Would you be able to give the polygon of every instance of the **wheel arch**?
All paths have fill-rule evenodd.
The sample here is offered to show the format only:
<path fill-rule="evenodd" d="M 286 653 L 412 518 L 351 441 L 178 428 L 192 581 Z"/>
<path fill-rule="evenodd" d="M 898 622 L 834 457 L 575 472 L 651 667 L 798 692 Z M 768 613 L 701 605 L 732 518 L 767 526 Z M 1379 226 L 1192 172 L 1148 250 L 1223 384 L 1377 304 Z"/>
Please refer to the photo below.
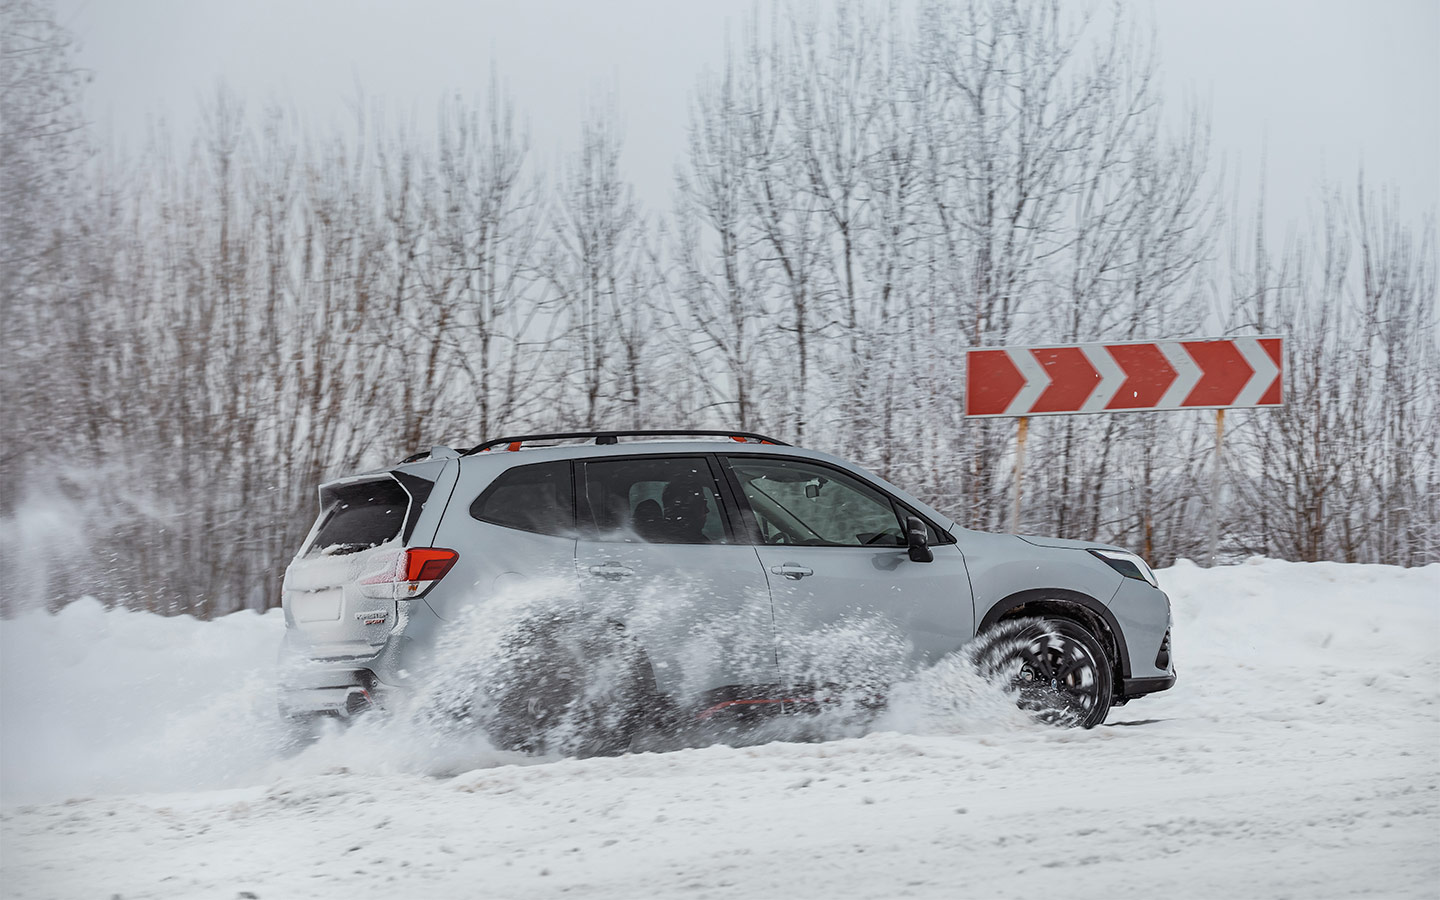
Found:
<path fill-rule="evenodd" d="M 1129 678 L 1131 674 L 1129 655 L 1123 632 L 1114 616 L 1104 604 L 1087 594 L 1065 588 L 1039 588 L 1016 592 L 993 604 L 985 614 L 976 630 L 978 635 L 1002 620 L 1030 616 L 1045 616 L 1069 618 L 1086 627 L 1101 640 L 1112 655 L 1119 679 Z"/>

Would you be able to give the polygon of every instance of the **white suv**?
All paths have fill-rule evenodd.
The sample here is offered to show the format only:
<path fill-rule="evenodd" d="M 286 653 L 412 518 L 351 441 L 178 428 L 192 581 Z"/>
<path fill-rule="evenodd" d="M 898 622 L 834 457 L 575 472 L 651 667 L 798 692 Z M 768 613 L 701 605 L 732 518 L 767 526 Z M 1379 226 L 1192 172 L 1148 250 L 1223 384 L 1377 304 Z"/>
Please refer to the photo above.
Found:
<path fill-rule="evenodd" d="M 1017 619 L 1001 653 L 1028 704 L 1088 728 L 1104 720 L 1110 706 L 1173 686 L 1169 603 L 1145 562 L 1127 551 L 1094 543 L 971 531 L 851 462 L 751 433 L 697 431 L 611 432 L 510 436 L 458 452 L 441 446 L 389 468 L 321 485 L 319 518 L 286 573 L 283 602 L 287 626 L 283 656 L 297 663 L 282 690 L 282 709 L 291 716 L 354 715 L 423 677 L 438 642 L 470 613 L 509 590 L 542 578 L 572 599 L 563 614 L 550 612 L 518 627 L 507 644 L 520 662 L 492 692 L 487 726 L 502 744 L 537 750 L 549 722 L 588 709 L 590 748 L 622 748 L 642 722 L 664 709 L 672 722 L 805 711 L 858 678 L 853 654 L 817 652 L 827 636 L 859 630 L 897 671 L 927 666 Z M 598 694 L 590 668 L 605 650 L 624 659 Z"/>

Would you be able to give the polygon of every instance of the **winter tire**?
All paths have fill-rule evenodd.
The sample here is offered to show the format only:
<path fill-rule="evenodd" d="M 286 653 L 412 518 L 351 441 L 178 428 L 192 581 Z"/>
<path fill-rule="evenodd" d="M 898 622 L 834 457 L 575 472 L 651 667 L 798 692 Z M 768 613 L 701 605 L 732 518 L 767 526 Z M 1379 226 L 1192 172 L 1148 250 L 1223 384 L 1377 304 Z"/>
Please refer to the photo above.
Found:
<path fill-rule="evenodd" d="M 1092 728 L 1105 720 L 1113 701 L 1113 667 L 1102 643 L 1080 624 L 1066 618 L 1012 620 L 1000 623 L 985 636 L 975 658 L 982 675 L 1007 685 L 1015 694 L 1020 708 L 1033 714 L 1038 721 L 1065 727 Z"/>

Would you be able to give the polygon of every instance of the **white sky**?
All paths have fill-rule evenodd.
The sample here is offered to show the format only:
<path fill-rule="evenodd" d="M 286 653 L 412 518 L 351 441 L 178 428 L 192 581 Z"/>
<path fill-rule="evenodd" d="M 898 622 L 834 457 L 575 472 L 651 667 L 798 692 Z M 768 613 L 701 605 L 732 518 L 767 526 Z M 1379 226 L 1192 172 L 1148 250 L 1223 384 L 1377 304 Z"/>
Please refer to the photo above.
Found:
<path fill-rule="evenodd" d="M 58 0 L 62 19 L 81 39 L 79 63 L 95 72 L 88 96 L 92 117 L 102 129 L 133 147 L 141 143 L 149 120 L 163 114 L 182 136 L 195 123 L 197 103 L 221 78 L 255 104 L 272 97 L 293 105 L 315 125 L 346 124 L 358 82 L 369 96 L 416 112 L 422 126 L 446 91 L 483 91 L 493 65 L 528 123 L 538 161 L 548 168 L 572 145 L 585 104 L 613 92 L 626 135 L 626 167 L 644 202 L 667 209 L 674 168 L 684 149 L 687 98 L 701 70 L 721 65 L 727 32 L 733 37 L 752 8 L 749 3 L 648 0 L 246 0 Z M 1192 95 L 1211 108 L 1216 162 L 1223 162 L 1241 201 L 1253 200 L 1264 154 L 1270 214 L 1276 222 L 1299 219 L 1324 176 L 1352 185 L 1362 160 L 1371 184 L 1394 186 L 1409 217 L 1440 207 L 1440 1 L 1414 0 L 1125 0 L 1138 19 L 1155 25 L 1171 107 Z"/>

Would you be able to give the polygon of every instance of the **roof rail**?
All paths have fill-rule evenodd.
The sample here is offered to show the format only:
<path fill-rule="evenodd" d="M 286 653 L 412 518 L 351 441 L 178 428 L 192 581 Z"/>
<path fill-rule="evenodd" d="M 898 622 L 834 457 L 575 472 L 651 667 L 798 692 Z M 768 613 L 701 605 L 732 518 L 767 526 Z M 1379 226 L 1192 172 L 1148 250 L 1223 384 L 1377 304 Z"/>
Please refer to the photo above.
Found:
<path fill-rule="evenodd" d="M 737 442 L 752 442 L 782 446 L 791 446 L 780 440 L 749 432 L 722 430 L 665 430 L 594 431 L 525 435 L 499 438 L 482 443 L 460 453 L 462 457 L 485 451 L 506 444 L 509 450 L 518 450 L 524 443 L 545 440 L 578 439 L 593 439 L 596 445 L 617 444 L 620 437 L 692 436 L 711 437 L 725 437 Z"/>

